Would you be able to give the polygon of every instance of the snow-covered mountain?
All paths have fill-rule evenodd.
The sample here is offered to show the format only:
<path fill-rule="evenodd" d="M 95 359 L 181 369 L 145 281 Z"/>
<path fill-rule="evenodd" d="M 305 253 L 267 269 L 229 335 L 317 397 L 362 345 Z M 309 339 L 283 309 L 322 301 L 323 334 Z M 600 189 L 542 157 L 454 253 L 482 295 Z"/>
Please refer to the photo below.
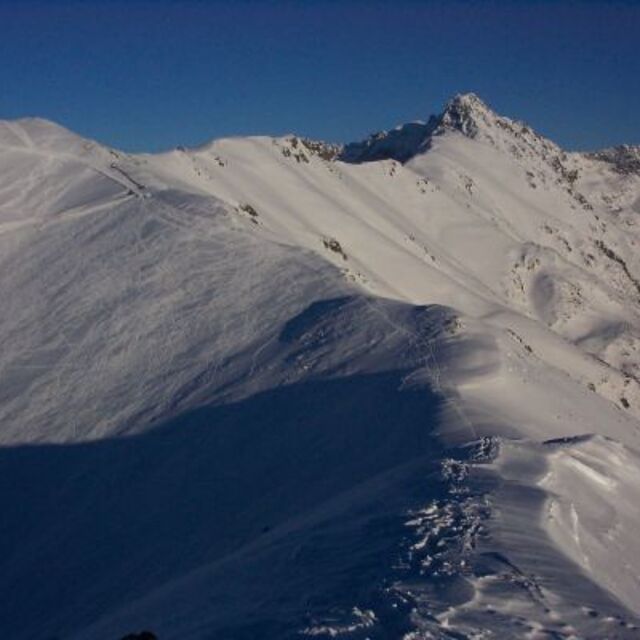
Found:
<path fill-rule="evenodd" d="M 521 123 L 496 114 L 475 95 L 453 98 L 441 114 L 341 147 L 294 136 L 235 138 L 157 155 L 130 155 L 96 144 L 42 119 L 0 122 L 0 506 L 0 630 L 7 639 L 115 640 L 148 627 L 161 639 L 400 638 L 640 638 L 640 251 L 640 148 L 627 146 L 590 153 L 568 153 Z"/>

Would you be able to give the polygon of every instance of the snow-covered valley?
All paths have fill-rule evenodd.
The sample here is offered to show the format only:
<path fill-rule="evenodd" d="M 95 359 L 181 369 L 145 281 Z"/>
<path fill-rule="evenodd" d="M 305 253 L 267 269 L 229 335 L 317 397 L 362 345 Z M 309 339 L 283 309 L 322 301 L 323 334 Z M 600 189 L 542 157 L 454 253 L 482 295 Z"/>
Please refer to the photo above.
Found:
<path fill-rule="evenodd" d="M 116 640 L 148 627 L 161 639 L 399 638 L 639 638 L 640 634 L 640 227 L 640 147 L 620 147 L 593 153 L 568 153 L 524 124 L 496 114 L 473 94 L 456 96 L 440 115 L 342 147 L 292 136 L 220 139 L 198 148 L 137 156 L 104 147 L 41 119 L 0 122 L 0 503 L 0 632 L 14 640 Z"/>

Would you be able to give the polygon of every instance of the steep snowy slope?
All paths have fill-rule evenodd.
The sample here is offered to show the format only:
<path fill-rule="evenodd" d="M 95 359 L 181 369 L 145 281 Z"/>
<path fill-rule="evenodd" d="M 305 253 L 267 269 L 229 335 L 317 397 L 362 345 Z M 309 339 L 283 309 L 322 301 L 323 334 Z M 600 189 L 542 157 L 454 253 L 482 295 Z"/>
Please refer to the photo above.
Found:
<path fill-rule="evenodd" d="M 296 137 L 228 139 L 164 154 L 132 156 L 101 147 L 43 120 L 0 122 L 0 341 L 0 478 L 5 523 L 0 531 L 0 629 L 11 638 L 113 638 L 149 626 L 163 638 L 406 637 L 634 638 L 640 633 L 640 564 L 636 542 L 640 436 L 640 150 L 628 146 L 590 154 L 567 153 L 521 123 L 499 116 L 474 95 L 454 97 L 442 114 L 342 148 Z"/>

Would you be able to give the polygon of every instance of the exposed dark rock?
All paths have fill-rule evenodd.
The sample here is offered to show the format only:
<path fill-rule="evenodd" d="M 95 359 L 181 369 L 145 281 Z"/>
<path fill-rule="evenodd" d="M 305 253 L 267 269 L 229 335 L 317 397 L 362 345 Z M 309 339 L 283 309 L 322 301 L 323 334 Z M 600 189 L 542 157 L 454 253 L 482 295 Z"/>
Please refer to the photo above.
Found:
<path fill-rule="evenodd" d="M 623 175 L 640 174 L 640 146 L 621 145 L 615 147 L 587 154 L 586 156 L 593 159 L 609 163 L 614 171 Z"/>

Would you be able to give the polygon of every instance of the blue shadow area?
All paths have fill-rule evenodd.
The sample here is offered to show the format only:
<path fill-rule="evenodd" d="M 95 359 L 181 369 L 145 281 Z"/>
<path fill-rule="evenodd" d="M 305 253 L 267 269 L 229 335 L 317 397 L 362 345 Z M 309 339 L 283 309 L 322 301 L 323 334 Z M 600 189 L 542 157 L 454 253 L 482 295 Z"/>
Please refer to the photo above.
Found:
<path fill-rule="evenodd" d="M 438 458 L 439 448 L 432 435 L 440 409 L 440 399 L 426 388 L 399 390 L 404 372 L 396 372 L 312 381 L 268 391 L 233 404 L 195 409 L 143 435 L 81 444 L 7 447 L 0 450 L 0 631 L 3 638 L 63 638 L 170 581 L 201 567 L 221 560 L 266 537 L 276 538 L 284 528 L 304 530 L 304 518 L 318 507 L 397 468 Z M 327 573 L 324 586 L 314 585 L 313 594 L 298 590 L 288 596 L 304 610 L 315 596 L 328 606 L 331 592 L 356 591 L 376 578 L 376 558 L 371 558 L 370 571 Z M 272 621 L 256 621 L 257 627 L 280 629 L 290 623 L 274 610 Z M 378 508 L 386 514 L 400 504 L 375 504 L 367 506 L 369 523 Z M 163 620 L 148 620 L 145 626 L 162 632 Z M 241 588 L 234 607 L 246 606 L 249 619 L 252 603 L 243 603 Z M 246 578 L 269 589 L 269 580 Z M 395 544 L 389 539 L 382 546 Z"/>

